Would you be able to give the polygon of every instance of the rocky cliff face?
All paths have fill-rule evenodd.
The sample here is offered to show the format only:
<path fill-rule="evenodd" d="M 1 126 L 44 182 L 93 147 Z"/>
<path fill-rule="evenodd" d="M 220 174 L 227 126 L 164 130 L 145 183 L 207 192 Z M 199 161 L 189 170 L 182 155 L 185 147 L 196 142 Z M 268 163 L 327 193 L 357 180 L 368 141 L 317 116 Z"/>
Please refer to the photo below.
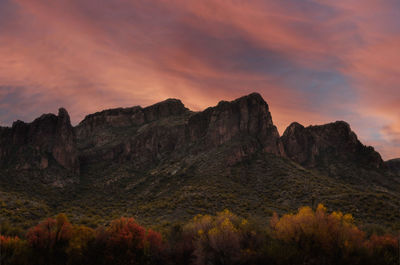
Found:
<path fill-rule="evenodd" d="M 0 161 L 1 167 L 6 168 L 19 170 L 42 169 L 46 169 L 52 166 L 60 166 L 65 169 L 74 173 L 79 173 L 79 169 L 78 152 L 76 146 L 76 141 L 73 129 L 71 125 L 69 115 L 65 109 L 60 108 L 57 116 L 53 114 L 45 114 L 30 123 L 19 121 L 14 122 L 11 128 L 1 128 L 0 133 Z"/>
<path fill-rule="evenodd" d="M 184 114 L 190 111 L 185 107 L 180 100 L 174 99 L 169 99 L 145 108 L 139 106 L 135 106 L 130 108 L 119 108 L 106 110 L 89 115 L 76 127 L 76 131 L 78 138 L 86 138 L 97 134 L 96 130 L 100 130 L 107 127 L 120 128 L 136 126 L 137 127 L 161 119 Z"/>
<path fill-rule="evenodd" d="M 364 146 L 358 139 L 355 133 L 351 130 L 349 125 L 341 120 L 333 123 L 317 126 L 313 126 L 305 127 L 297 123 L 292 123 L 285 131 L 281 139 L 286 153 L 289 158 L 304 166 L 313 167 L 328 167 L 333 163 L 353 163 L 360 167 L 378 169 L 385 166 L 379 154 L 371 147 Z"/>
<path fill-rule="evenodd" d="M 51 214 L 48 210 L 72 214 L 73 220 L 89 223 L 108 222 L 115 215 L 132 215 L 143 221 L 153 223 L 155 218 L 165 224 L 192 218 L 193 214 L 215 212 L 225 208 L 266 220 L 277 209 L 296 209 L 301 206 L 322 202 L 330 208 L 353 212 L 357 219 L 370 223 L 376 220 L 392 223 L 400 219 L 399 209 L 400 205 L 400 180 L 398 175 L 382 170 L 383 163 L 379 155 L 372 148 L 362 145 L 346 123 L 340 122 L 318 126 L 305 127 L 297 123 L 292 123 L 281 138 L 273 122 L 267 104 L 259 94 L 251 94 L 229 102 L 223 100 L 215 106 L 199 112 L 189 111 L 179 100 L 170 99 L 145 108 L 139 107 L 111 109 L 88 115 L 76 128 L 71 126 L 67 112 L 62 108 L 57 115 L 49 114 L 43 115 L 31 123 L 15 122 L 11 128 L 0 128 L 0 201 L 5 201 L 10 220 L 23 220 L 19 216 L 31 216 L 35 223 Z M 10 202 L 14 199 L 27 198 L 35 202 L 28 206 Z M 393 172 L 399 172 L 398 161 L 386 162 Z M 25 209 L 30 207 L 31 214 L 27 215 Z"/>
<path fill-rule="evenodd" d="M 259 94 L 252 94 L 230 102 L 221 102 L 216 106 L 197 113 L 189 111 L 179 100 L 170 99 L 146 108 L 136 107 L 124 109 L 116 109 L 108 110 L 87 116 L 76 128 L 81 155 L 81 161 L 86 164 L 98 161 L 130 161 L 138 167 L 156 163 L 166 158 L 180 159 L 188 155 L 206 151 L 233 141 L 251 140 L 251 144 L 239 144 L 234 154 L 230 154 L 232 162 L 239 161 L 244 156 L 259 150 L 279 155 L 283 154 L 283 146 L 280 141 L 278 132 L 272 121 L 268 106 Z"/>
<path fill-rule="evenodd" d="M 266 152 L 278 155 L 284 155 L 284 150 L 277 129 L 273 124 L 271 115 L 267 104 L 259 94 L 255 93 L 246 96 L 231 102 L 222 101 L 215 107 L 206 109 L 204 112 L 197 113 L 190 118 L 187 125 L 188 129 L 188 134 L 190 141 L 197 141 L 203 138 L 205 146 L 217 146 L 225 143 L 235 138 L 245 136 L 249 136 L 256 140 L 261 148 Z"/>
<path fill-rule="evenodd" d="M 305 127 L 297 123 L 290 124 L 281 138 L 273 123 L 268 105 L 259 94 L 253 93 L 230 102 L 222 101 L 215 106 L 200 112 L 193 112 L 187 109 L 180 100 L 170 99 L 145 108 L 139 107 L 110 109 L 89 115 L 75 128 L 71 126 L 69 116 L 66 110 L 61 108 L 57 116 L 52 114 L 43 115 L 31 123 L 15 122 L 11 128 L 0 128 L 0 167 L 20 170 L 35 169 L 45 169 L 58 166 L 77 175 L 82 167 L 83 169 L 102 162 L 105 166 L 112 164 L 129 165 L 137 170 L 150 169 L 162 163 L 172 163 L 171 161 L 185 161 L 190 158 L 192 162 L 209 153 L 217 154 L 226 166 L 234 165 L 256 153 L 267 153 L 279 156 L 285 156 L 306 167 L 331 167 L 335 164 L 350 163 L 363 168 L 379 169 L 385 167 L 381 157 L 372 147 L 367 147 L 360 143 L 355 134 L 346 122 L 339 122 L 318 126 Z"/>
<path fill-rule="evenodd" d="M 167 100 L 145 108 L 137 106 L 130 108 L 120 108 L 107 110 L 89 115 L 75 128 L 78 139 L 78 146 L 80 150 L 81 162 L 85 165 L 102 161 L 123 162 L 130 161 L 139 167 L 146 164 L 150 164 L 173 151 L 178 141 L 184 139 L 184 128 L 183 123 L 191 112 L 185 108 L 180 100 L 172 99 Z"/>

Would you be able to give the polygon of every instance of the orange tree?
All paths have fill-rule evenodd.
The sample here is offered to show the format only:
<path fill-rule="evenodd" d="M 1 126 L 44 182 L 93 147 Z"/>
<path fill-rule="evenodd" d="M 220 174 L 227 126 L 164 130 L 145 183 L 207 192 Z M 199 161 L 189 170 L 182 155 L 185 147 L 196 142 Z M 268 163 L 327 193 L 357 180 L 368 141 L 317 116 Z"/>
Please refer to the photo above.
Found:
<path fill-rule="evenodd" d="M 63 264 L 67 258 L 66 249 L 72 236 L 72 226 L 65 214 L 59 214 L 55 219 L 49 218 L 29 230 L 26 236 L 29 244 L 32 248 L 35 258 L 31 261 L 40 264 Z"/>
<path fill-rule="evenodd" d="M 22 240 L 16 236 L 14 237 L 0 235 L 0 264 L 28 264 L 29 250 L 26 241 Z"/>
<path fill-rule="evenodd" d="M 100 229 L 97 233 L 95 242 L 89 250 L 92 258 L 92 263 L 99 264 L 153 264 L 159 262 L 163 248 L 162 239 L 160 234 L 151 230 L 147 230 L 135 222 L 133 218 L 122 218 L 111 221 L 110 226 L 105 229 Z"/>

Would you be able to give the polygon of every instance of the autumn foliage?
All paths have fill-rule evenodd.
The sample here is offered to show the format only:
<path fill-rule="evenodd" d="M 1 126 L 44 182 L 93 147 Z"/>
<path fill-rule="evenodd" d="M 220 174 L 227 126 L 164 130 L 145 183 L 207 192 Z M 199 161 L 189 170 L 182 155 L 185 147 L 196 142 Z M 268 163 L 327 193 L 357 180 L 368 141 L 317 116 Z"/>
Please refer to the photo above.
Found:
<path fill-rule="evenodd" d="M 162 248 L 162 239 L 160 234 L 150 229 L 148 230 L 137 224 L 133 218 L 126 218 L 122 217 L 122 218 L 112 221 L 109 227 L 99 232 L 96 239 L 96 243 L 98 247 L 104 255 L 104 259 L 99 261 L 101 265 L 103 261 L 106 264 L 143 264 L 152 261 L 154 262 L 160 259 L 160 255 Z"/>
<path fill-rule="evenodd" d="M 27 235 L 27 239 L 29 243 L 32 247 L 37 249 L 50 251 L 59 246 L 67 244 L 70 239 L 72 235 L 72 227 L 67 218 L 65 214 L 59 214 L 55 219 L 49 218 L 39 224 L 28 231 Z"/>
<path fill-rule="evenodd" d="M 349 214 L 343 214 L 340 212 L 327 213 L 326 209 L 323 205 L 319 205 L 315 212 L 309 207 L 302 207 L 297 214 L 291 214 L 285 215 L 281 218 L 277 220 L 276 214 L 270 223 L 277 238 L 289 243 L 295 244 L 305 252 L 319 253 L 323 256 L 338 256 L 336 255 L 348 256 L 356 249 L 363 244 L 366 235 L 355 226 L 353 217 Z"/>
<path fill-rule="evenodd" d="M 309 207 L 302 207 L 296 213 L 286 214 L 280 217 L 276 213 L 272 217 L 269 224 L 255 223 L 240 217 L 227 210 L 214 215 L 198 215 L 185 225 L 173 225 L 169 231 L 164 231 L 164 237 L 159 233 L 138 224 L 135 219 L 122 217 L 96 229 L 80 225 L 72 225 L 65 214 L 60 214 L 54 218 L 48 218 L 29 230 L 24 238 L 0 235 L 0 264 L 30 264 L 58 264 L 62 265 L 83 264 L 121 264 L 134 265 L 138 264 L 211 265 L 241 265 L 274 264 L 278 265 L 301 264 L 324 264 L 328 265 L 341 264 L 364 265 L 397 264 L 399 256 L 398 238 L 393 235 L 381 235 L 373 234 L 369 236 L 357 226 L 352 215 L 339 212 L 329 212 L 322 204 L 314 210 Z"/>
<path fill-rule="evenodd" d="M 219 213 L 215 216 L 205 215 L 198 215 L 185 227 L 185 231 L 189 236 L 193 243 L 193 263 L 198 265 L 207 264 L 234 264 L 243 262 L 249 249 L 248 246 L 253 243 L 256 244 L 257 238 L 255 231 L 252 231 L 247 220 L 240 218 L 229 211 L 227 210 Z"/>
<path fill-rule="evenodd" d="M 271 225 L 273 236 L 277 239 L 291 246 L 295 246 L 296 250 L 293 255 L 295 260 L 309 263 L 313 260 L 329 264 L 395 264 L 395 257 L 397 257 L 397 238 L 391 235 L 381 236 L 373 235 L 369 238 L 355 225 L 353 215 L 339 212 L 328 213 L 326 208 L 320 204 L 315 211 L 308 207 L 303 207 L 295 214 L 287 214 L 279 218 L 275 213 L 271 221 Z"/>
<path fill-rule="evenodd" d="M 27 249 L 26 242 L 17 237 L 12 236 L 14 237 L 0 235 L 0 264 L 4 264 L 8 263 L 13 264 L 22 264 L 26 262 L 27 262 L 27 260 L 23 260 L 27 257 L 26 252 Z"/>

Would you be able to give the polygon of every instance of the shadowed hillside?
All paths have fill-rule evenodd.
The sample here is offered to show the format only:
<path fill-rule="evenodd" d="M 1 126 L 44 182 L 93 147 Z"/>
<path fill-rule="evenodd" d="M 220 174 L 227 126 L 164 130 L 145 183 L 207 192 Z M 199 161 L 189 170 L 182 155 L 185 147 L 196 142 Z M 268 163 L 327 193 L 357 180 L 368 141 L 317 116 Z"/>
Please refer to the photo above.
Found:
<path fill-rule="evenodd" d="M 315 205 L 322 202 L 330 209 L 337 208 L 354 213 L 357 222 L 364 224 L 379 224 L 391 229 L 400 229 L 400 182 L 399 171 L 395 162 L 384 163 L 379 154 L 371 147 L 364 146 L 346 122 L 337 122 L 325 125 L 305 127 L 297 123 L 291 124 L 280 138 L 267 104 L 259 94 L 254 93 L 230 102 L 222 101 L 217 105 L 200 112 L 189 111 L 179 100 L 170 99 L 145 108 L 139 107 L 111 109 L 89 115 L 75 127 L 71 126 L 67 112 L 61 108 L 58 115 L 46 114 L 31 123 L 15 122 L 11 128 L 0 128 L 1 184 L 0 192 L 1 206 L 1 223 L 16 223 L 16 227 L 27 228 L 44 217 L 63 211 L 76 223 L 82 223 L 93 227 L 120 216 L 134 216 L 143 224 L 157 224 L 164 226 L 187 220 L 196 213 L 214 213 L 227 208 L 241 215 L 263 220 L 269 219 L 274 211 L 281 213 L 294 210 L 303 205 Z"/>

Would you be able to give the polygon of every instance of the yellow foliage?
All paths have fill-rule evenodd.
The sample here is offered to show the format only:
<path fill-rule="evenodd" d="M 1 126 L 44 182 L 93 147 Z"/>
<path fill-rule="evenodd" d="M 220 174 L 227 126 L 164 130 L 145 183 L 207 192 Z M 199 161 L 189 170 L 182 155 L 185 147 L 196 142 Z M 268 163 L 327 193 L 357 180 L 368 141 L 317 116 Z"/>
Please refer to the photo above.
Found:
<path fill-rule="evenodd" d="M 351 214 L 345 214 L 338 212 L 326 213 L 326 208 L 321 203 L 317 208 L 315 212 L 309 207 L 304 207 L 300 208 L 297 214 L 286 214 L 279 219 L 275 213 L 271 221 L 271 225 L 277 238 L 281 239 L 288 242 L 293 242 L 304 245 L 317 243 L 317 245 L 328 251 L 334 246 L 338 246 L 344 249 L 350 249 L 362 244 L 364 237 L 364 233 L 359 230 L 354 224 L 354 220 Z"/>
<path fill-rule="evenodd" d="M 316 212 L 320 214 L 324 213 L 325 214 L 327 210 L 327 208 L 322 204 L 318 204 Z"/>
<path fill-rule="evenodd" d="M 214 227 L 208 231 L 208 235 L 211 236 L 215 235 L 219 232 L 217 228 L 215 227 Z"/>
<path fill-rule="evenodd" d="M 73 229 L 73 235 L 69 243 L 67 250 L 68 253 L 73 253 L 77 255 L 81 255 L 83 252 L 89 241 L 94 239 L 95 238 L 95 234 L 94 230 L 88 227 L 84 226 L 74 226 Z"/>
<path fill-rule="evenodd" d="M 354 223 L 354 219 L 352 215 L 350 214 L 345 214 L 343 217 L 343 219 L 344 223 L 348 224 L 352 224 Z"/>
<path fill-rule="evenodd" d="M 228 230 L 235 231 L 237 230 L 234 226 L 230 220 L 231 219 L 225 218 L 221 224 L 220 225 L 220 229 L 223 230 Z"/>
<path fill-rule="evenodd" d="M 335 212 L 335 211 L 331 213 L 331 217 L 338 221 L 341 221 L 342 217 L 343 219 L 343 214 L 340 212 Z"/>

